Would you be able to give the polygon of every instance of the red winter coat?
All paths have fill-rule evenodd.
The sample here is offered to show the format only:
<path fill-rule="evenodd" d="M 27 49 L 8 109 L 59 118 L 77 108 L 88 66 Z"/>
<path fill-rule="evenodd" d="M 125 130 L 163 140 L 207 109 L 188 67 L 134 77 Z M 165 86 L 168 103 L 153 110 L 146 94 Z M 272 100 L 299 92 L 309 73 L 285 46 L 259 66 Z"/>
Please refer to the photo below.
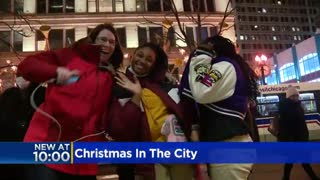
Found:
<path fill-rule="evenodd" d="M 35 113 L 31 121 L 24 140 L 26 142 L 42 142 L 55 141 L 70 142 L 87 135 L 101 132 L 105 126 L 104 116 L 106 115 L 111 98 L 112 77 L 110 73 L 106 71 L 102 71 L 98 69 L 98 65 L 100 58 L 100 51 L 99 47 L 90 45 L 82 45 L 76 49 L 68 48 L 53 51 L 45 52 L 27 57 L 24 61 L 19 64 L 18 69 L 18 74 L 20 74 L 26 79 L 35 82 L 42 82 L 56 77 L 56 70 L 58 66 L 63 66 L 71 70 L 76 69 L 80 71 L 80 79 L 75 83 L 67 85 L 63 85 L 49 84 L 46 93 L 45 102 L 39 108 L 53 116 L 61 125 L 61 138 L 58 140 L 59 129 L 57 124 L 52 120 L 38 112 Z M 55 170 L 66 173 L 76 175 L 97 175 L 97 165 L 90 164 L 90 165 L 53 165 L 46 165 Z M 101 141 L 105 140 L 103 134 L 84 139 L 80 141 Z"/>

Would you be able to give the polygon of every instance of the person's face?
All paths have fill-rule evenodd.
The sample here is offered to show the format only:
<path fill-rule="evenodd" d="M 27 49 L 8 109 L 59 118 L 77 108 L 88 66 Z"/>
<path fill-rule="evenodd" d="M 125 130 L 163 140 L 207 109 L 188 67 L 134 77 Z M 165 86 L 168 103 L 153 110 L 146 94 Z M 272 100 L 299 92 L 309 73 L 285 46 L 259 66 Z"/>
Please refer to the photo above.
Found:
<path fill-rule="evenodd" d="M 147 47 L 143 47 L 145 48 L 141 48 L 136 51 L 132 59 L 131 65 L 134 72 L 138 75 L 145 75 L 149 74 L 153 67 L 156 60 L 156 55 L 154 51 L 151 48 Z"/>
<path fill-rule="evenodd" d="M 299 100 L 299 95 L 296 94 L 289 97 L 289 99 L 291 99 L 293 101 L 298 102 Z"/>
<path fill-rule="evenodd" d="M 100 31 L 95 40 L 95 44 L 98 45 L 99 45 L 103 48 L 102 49 L 100 57 L 100 61 L 104 63 L 105 63 L 109 60 L 113 53 L 115 49 L 116 41 L 115 35 L 110 31 L 106 29 L 102 29 L 104 30 Z"/>

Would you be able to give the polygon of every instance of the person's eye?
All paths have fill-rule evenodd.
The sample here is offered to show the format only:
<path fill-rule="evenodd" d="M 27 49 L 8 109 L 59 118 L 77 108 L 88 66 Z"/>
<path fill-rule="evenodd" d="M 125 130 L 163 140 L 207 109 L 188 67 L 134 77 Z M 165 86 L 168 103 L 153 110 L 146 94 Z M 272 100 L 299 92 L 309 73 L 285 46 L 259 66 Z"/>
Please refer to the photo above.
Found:
<path fill-rule="evenodd" d="M 104 37 L 100 37 L 99 40 L 103 42 L 106 42 L 108 39 Z"/>
<path fill-rule="evenodd" d="M 142 52 L 138 52 L 137 55 L 139 57 L 143 57 L 144 56 Z"/>
<path fill-rule="evenodd" d="M 151 63 L 153 60 L 151 57 L 148 57 L 146 58 L 147 62 Z"/>

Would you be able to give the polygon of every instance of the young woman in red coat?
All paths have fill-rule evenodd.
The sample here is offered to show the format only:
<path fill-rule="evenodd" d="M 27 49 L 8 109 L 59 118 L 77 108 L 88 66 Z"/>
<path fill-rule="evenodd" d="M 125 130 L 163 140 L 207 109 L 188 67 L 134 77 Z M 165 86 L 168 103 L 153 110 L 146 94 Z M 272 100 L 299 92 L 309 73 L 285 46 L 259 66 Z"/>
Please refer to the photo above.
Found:
<path fill-rule="evenodd" d="M 39 112 L 35 113 L 31 121 L 24 140 L 26 142 L 46 142 L 59 141 L 63 142 L 78 141 L 106 141 L 103 129 L 105 126 L 105 114 L 111 99 L 111 91 L 113 80 L 111 70 L 119 67 L 123 58 L 123 54 L 121 50 L 115 30 L 111 24 L 102 24 L 93 29 L 86 39 L 83 39 L 70 48 L 65 48 L 54 51 L 49 51 L 29 56 L 24 61 L 19 64 L 18 73 L 28 80 L 34 82 L 38 82 L 55 81 L 55 83 L 49 83 L 46 92 L 45 102 L 41 104 L 39 108 L 54 118 L 46 116 Z M 52 180 L 71 179 L 95 180 L 98 166 L 93 164 L 69 165 L 49 164 L 45 166 L 37 166 L 29 170 L 28 176 L 29 180 L 40 179 Z M 69 84 L 68 81 L 72 76 L 77 76 L 80 78 L 76 82 Z"/>

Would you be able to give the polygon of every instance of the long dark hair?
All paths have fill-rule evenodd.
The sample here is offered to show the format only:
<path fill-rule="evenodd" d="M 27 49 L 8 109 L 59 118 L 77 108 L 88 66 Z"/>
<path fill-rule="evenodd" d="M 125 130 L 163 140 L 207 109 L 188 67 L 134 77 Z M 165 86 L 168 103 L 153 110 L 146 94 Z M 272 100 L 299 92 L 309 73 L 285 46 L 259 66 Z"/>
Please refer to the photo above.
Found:
<path fill-rule="evenodd" d="M 76 47 L 82 44 L 94 44 L 96 39 L 98 35 L 102 30 L 106 29 L 113 33 L 113 34 L 115 37 L 116 42 L 115 47 L 115 49 L 111 57 L 109 58 L 111 59 L 110 61 L 112 65 L 113 65 L 115 69 L 118 69 L 123 60 L 123 54 L 116 31 L 113 26 L 114 25 L 107 23 L 103 23 L 105 24 L 101 24 L 97 25 L 94 29 L 92 29 L 88 36 L 79 40 L 72 45 L 72 47 Z"/>
<path fill-rule="evenodd" d="M 224 37 L 217 35 L 216 36 L 210 37 L 206 39 L 203 43 L 206 44 L 210 43 L 213 47 L 213 49 L 218 57 L 221 56 L 229 57 L 231 59 L 236 61 L 239 65 L 248 83 L 247 91 L 249 99 L 255 100 L 258 94 L 258 86 L 257 82 L 258 78 L 254 71 L 253 71 L 247 63 L 241 56 L 236 53 L 236 50 L 234 45 L 232 41 Z"/>

